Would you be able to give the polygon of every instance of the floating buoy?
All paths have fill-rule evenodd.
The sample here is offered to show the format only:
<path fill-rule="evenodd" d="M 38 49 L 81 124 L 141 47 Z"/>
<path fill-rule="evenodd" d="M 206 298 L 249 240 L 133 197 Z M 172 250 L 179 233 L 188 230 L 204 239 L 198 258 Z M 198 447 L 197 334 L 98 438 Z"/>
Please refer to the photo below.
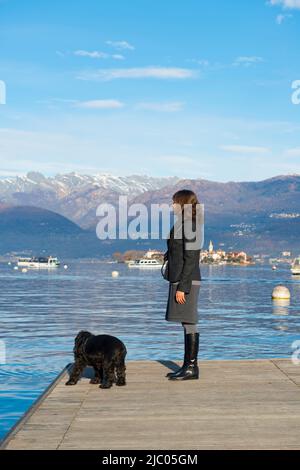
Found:
<path fill-rule="evenodd" d="M 112 271 L 112 277 L 114 277 L 114 278 L 119 276 L 119 272 L 117 271 Z"/>
<path fill-rule="evenodd" d="M 68 265 L 64 265 L 64 268 L 65 270 L 68 269 Z"/>
<path fill-rule="evenodd" d="M 28 270 L 25 268 L 23 268 L 22 271 L 24 273 L 26 273 Z"/>
<path fill-rule="evenodd" d="M 18 270 L 18 266 L 14 266 L 14 270 Z"/>
<path fill-rule="evenodd" d="M 290 299 L 291 295 L 289 289 L 286 287 L 282 285 L 279 285 L 275 287 L 272 293 L 272 298 L 275 299 Z"/>
<path fill-rule="evenodd" d="M 272 270 L 276 270 L 277 268 L 278 267 L 274 265 L 273 267 L 272 265 Z"/>
<path fill-rule="evenodd" d="M 8 262 L 9 267 L 11 264 L 11 262 Z"/>

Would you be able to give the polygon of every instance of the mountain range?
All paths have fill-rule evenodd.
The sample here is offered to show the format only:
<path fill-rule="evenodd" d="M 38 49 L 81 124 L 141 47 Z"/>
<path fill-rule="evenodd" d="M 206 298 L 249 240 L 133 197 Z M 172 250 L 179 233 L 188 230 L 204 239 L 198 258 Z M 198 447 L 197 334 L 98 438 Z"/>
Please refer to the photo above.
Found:
<path fill-rule="evenodd" d="M 96 223 L 96 209 L 100 203 L 104 202 L 112 204 L 117 204 L 120 195 L 127 195 L 129 200 L 149 191 L 160 190 L 163 186 L 174 184 L 180 179 L 176 177 L 160 178 L 139 175 L 125 176 L 116 176 L 107 174 L 89 175 L 80 175 L 74 172 L 53 177 L 47 177 L 37 172 L 30 172 L 25 176 L 20 176 L 0 180 L 0 203 L 5 203 L 11 205 L 36 206 L 54 211 L 68 218 L 83 228 L 93 228 Z"/>
<path fill-rule="evenodd" d="M 51 240 L 53 248 L 57 247 L 56 239 L 64 239 L 66 243 L 60 243 L 58 251 L 67 250 L 70 256 L 97 256 L 133 247 L 138 242 L 140 246 L 163 248 L 166 240 L 117 241 L 99 241 L 95 234 L 95 227 L 99 219 L 96 215 L 96 210 L 100 203 L 118 204 L 119 195 L 128 195 L 128 203 L 143 203 L 150 209 L 151 203 L 170 204 L 173 193 L 182 188 L 194 190 L 205 207 L 205 243 L 212 239 L 216 247 L 227 249 L 248 251 L 250 254 L 259 253 L 278 255 L 281 251 L 290 250 L 296 255 L 300 252 L 300 175 L 283 175 L 256 182 L 216 182 L 203 179 L 181 179 L 177 177 L 163 177 L 159 178 L 141 175 L 123 176 L 115 176 L 107 174 L 89 175 L 81 175 L 74 173 L 46 177 L 40 173 L 30 172 L 25 176 L 9 178 L 0 180 L 0 253 L 27 248 L 39 249 Z"/>

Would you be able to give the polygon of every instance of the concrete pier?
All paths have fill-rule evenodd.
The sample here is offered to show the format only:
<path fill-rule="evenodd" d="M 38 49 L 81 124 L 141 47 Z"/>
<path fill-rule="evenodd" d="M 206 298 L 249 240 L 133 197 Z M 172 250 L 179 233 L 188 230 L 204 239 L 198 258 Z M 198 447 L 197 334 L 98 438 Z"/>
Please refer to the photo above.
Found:
<path fill-rule="evenodd" d="M 98 385 L 90 385 L 91 369 L 86 369 L 84 376 L 76 386 L 65 386 L 69 371 L 67 367 L 1 444 L 3 449 L 160 449 L 182 450 L 205 449 L 300 449 L 300 367 L 293 364 L 290 359 L 268 359 L 270 360 L 199 361 L 200 380 L 178 382 L 170 381 L 164 375 L 177 367 L 177 363 L 169 361 L 127 361 L 127 385 L 122 387 L 114 386 L 110 389 L 100 389 Z"/>

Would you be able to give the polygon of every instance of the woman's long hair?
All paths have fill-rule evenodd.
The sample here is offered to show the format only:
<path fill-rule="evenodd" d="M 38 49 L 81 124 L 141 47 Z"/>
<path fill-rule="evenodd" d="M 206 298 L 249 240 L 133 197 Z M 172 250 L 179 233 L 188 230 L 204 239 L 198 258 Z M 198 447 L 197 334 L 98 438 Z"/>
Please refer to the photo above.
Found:
<path fill-rule="evenodd" d="M 200 204 L 196 194 L 192 191 L 190 190 L 184 189 L 176 192 L 172 197 L 173 202 L 179 204 L 181 207 L 183 218 L 190 217 L 191 215 L 192 219 L 196 219 L 197 211 L 197 204 Z"/>

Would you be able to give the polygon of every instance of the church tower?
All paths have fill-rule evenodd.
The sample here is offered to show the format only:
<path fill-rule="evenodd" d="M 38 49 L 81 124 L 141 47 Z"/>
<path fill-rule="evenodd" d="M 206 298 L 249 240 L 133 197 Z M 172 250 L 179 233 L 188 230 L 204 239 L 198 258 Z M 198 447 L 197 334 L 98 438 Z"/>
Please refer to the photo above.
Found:
<path fill-rule="evenodd" d="M 211 240 L 210 239 L 209 249 L 209 253 L 212 253 L 213 251 L 213 244 Z"/>

